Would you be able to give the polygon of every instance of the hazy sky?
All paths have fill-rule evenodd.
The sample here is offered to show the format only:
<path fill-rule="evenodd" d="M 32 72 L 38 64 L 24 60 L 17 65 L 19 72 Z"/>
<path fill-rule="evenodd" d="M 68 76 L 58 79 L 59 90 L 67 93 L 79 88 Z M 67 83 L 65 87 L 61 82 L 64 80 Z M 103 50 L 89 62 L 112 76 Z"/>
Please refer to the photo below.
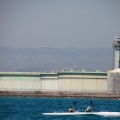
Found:
<path fill-rule="evenodd" d="M 64 48 L 73 47 L 85 48 L 102 47 L 112 47 L 112 45 L 114 38 L 120 35 L 120 0 L 0 0 L 0 47 L 8 47 L 25 48 L 48 47 Z"/>

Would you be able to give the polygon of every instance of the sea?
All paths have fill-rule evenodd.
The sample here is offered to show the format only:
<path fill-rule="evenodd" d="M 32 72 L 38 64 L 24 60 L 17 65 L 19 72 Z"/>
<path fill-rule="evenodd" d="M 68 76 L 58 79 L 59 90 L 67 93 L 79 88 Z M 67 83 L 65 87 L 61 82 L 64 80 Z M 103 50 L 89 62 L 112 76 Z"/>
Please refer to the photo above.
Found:
<path fill-rule="evenodd" d="M 98 112 L 101 111 L 112 111 L 110 112 L 120 111 L 120 100 L 101 99 L 97 99 L 91 98 L 93 99 L 83 98 L 42 98 L 24 97 L 0 97 L 0 120 L 120 120 L 120 117 L 107 117 L 95 115 L 84 115 L 66 116 L 48 116 L 42 115 L 42 113 L 51 112 L 68 112 L 69 107 L 74 105 L 74 101 L 76 102 L 75 107 L 76 105 L 76 111 L 80 111 L 81 112 L 85 111 L 86 107 L 91 105 L 90 102 L 91 100 L 94 106 L 94 111 Z"/>

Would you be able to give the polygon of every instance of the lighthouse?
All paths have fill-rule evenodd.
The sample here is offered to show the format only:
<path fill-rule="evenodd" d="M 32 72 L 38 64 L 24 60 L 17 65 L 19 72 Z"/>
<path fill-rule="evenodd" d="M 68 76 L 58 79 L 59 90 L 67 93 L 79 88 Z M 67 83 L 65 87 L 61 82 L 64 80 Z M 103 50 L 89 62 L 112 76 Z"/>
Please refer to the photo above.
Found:
<path fill-rule="evenodd" d="M 114 62 L 113 60 L 114 67 L 113 65 L 114 69 L 116 69 L 120 68 L 120 35 L 119 37 L 115 37 L 115 39 L 113 43 L 113 47 L 114 53 L 113 51 L 114 55 L 113 58 Z"/>

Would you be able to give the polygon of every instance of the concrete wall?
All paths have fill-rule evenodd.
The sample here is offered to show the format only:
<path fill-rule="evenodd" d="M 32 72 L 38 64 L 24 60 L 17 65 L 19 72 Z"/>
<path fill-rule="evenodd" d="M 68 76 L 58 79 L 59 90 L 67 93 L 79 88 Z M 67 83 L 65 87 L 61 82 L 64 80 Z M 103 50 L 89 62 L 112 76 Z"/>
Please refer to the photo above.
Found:
<path fill-rule="evenodd" d="M 8 76 L 6 77 L 5 75 L 4 77 L 0 77 L 0 90 L 9 91 L 28 91 L 26 90 L 31 91 L 37 91 L 41 90 L 41 81 L 39 77 L 30 77 L 16 76 L 18 77 L 14 76 L 16 77 L 12 76 Z"/>
<path fill-rule="evenodd" d="M 84 91 L 93 92 L 91 91 L 98 92 L 102 92 L 107 91 L 108 87 L 107 78 L 107 73 L 103 73 L 93 72 L 95 73 L 87 72 L 69 72 L 69 71 L 67 72 L 49 73 L 4 73 L 0 72 L 0 91 Z"/>
<path fill-rule="evenodd" d="M 119 67 L 119 51 L 117 49 L 115 52 L 115 59 L 114 57 L 115 61 L 115 69 L 118 69 Z"/>
<path fill-rule="evenodd" d="M 41 79 L 42 79 L 42 87 L 41 91 L 58 91 L 58 86 L 59 82 L 57 78 L 57 77 L 52 76 L 46 77 L 43 76 Z"/>
<path fill-rule="evenodd" d="M 116 70 L 108 71 L 108 79 L 107 77 L 108 81 L 108 91 L 112 93 L 120 93 L 120 69 L 114 69 Z"/>
<path fill-rule="evenodd" d="M 67 75 L 59 76 L 59 90 L 68 91 L 92 91 L 96 92 L 100 91 L 98 92 L 102 91 L 100 92 L 104 91 L 107 91 L 107 81 L 106 76 L 89 75 L 88 75 L 81 74 L 79 75 Z"/>

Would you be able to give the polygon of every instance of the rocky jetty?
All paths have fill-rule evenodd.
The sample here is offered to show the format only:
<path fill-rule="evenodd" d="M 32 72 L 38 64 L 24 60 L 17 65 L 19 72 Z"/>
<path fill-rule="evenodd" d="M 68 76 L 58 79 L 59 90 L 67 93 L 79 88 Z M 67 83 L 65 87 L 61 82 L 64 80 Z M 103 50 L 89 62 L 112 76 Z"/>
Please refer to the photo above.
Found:
<path fill-rule="evenodd" d="M 26 92 L 22 91 L 0 91 L 0 96 L 5 96 L 5 97 L 9 96 L 14 97 L 57 97 L 55 98 L 59 97 L 69 98 L 73 97 L 74 98 L 96 98 L 111 99 L 120 99 L 120 94 L 116 94 L 104 92 L 105 93 L 91 92 L 75 92 L 61 91 L 63 92 L 54 91 L 50 92 L 52 91 L 44 91 L 40 92 L 42 91 L 29 92 L 25 91 Z"/>

